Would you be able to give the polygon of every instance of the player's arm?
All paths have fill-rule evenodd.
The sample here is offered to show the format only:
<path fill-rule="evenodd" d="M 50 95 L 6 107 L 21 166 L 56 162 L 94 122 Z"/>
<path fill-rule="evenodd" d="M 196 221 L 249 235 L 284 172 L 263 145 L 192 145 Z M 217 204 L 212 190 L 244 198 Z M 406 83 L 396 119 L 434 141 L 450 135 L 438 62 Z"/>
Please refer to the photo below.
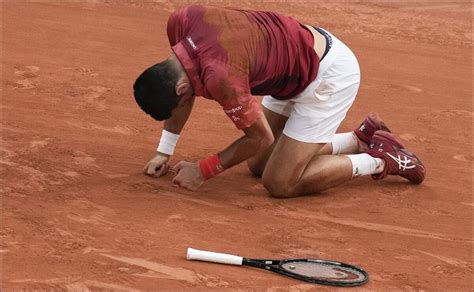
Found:
<path fill-rule="evenodd" d="M 270 127 L 264 115 L 262 113 L 261 117 L 250 126 L 246 128 L 242 129 L 245 135 L 233 143 L 224 150 L 218 154 L 223 168 L 227 169 L 244 161 L 252 157 L 258 153 L 258 151 L 262 150 L 270 146 L 275 141 Z"/>
<path fill-rule="evenodd" d="M 248 72 L 244 70 L 236 70 L 241 68 L 235 68 L 230 72 L 226 63 L 215 62 L 210 66 L 206 67 L 205 81 L 207 90 L 210 96 L 220 103 L 224 111 L 234 123 L 238 129 L 244 130 L 245 135 L 220 152 L 195 162 L 182 161 L 175 165 L 174 170 L 178 173 L 172 181 L 176 184 L 189 190 L 196 190 L 202 185 L 205 180 L 209 179 L 227 169 L 246 160 L 258 153 L 259 150 L 272 144 L 274 139 L 272 132 L 264 115 L 261 106 L 255 97 L 251 95 L 248 77 Z"/>
<path fill-rule="evenodd" d="M 146 164 L 143 170 L 145 174 L 156 177 L 159 177 L 167 173 L 169 167 L 168 162 L 173 153 L 180 134 L 190 115 L 194 104 L 195 97 L 192 97 L 184 103 L 173 110 L 171 118 L 165 120 L 160 143 L 154 157 Z"/>
<path fill-rule="evenodd" d="M 196 162 L 180 161 L 174 168 L 177 174 L 172 181 L 180 186 L 190 190 L 196 190 L 207 180 L 227 169 L 244 161 L 255 155 L 264 148 L 268 147 L 273 143 L 274 139 L 271 129 L 262 111 L 261 106 L 254 96 L 246 95 L 246 96 L 231 103 L 224 106 L 224 110 L 238 128 L 242 130 L 245 135 L 234 142 L 224 150 L 218 153 Z"/>
<path fill-rule="evenodd" d="M 211 156 L 198 162 L 194 162 L 180 161 L 174 168 L 177 174 L 173 180 L 174 183 L 189 190 L 195 191 L 202 185 L 204 181 L 218 174 L 224 170 L 240 163 L 257 154 L 257 152 L 269 146 L 273 143 L 274 139 L 271 129 L 264 115 L 262 113 L 259 118 L 249 126 L 243 129 L 244 136 L 237 140 L 224 150 L 217 154 Z"/>

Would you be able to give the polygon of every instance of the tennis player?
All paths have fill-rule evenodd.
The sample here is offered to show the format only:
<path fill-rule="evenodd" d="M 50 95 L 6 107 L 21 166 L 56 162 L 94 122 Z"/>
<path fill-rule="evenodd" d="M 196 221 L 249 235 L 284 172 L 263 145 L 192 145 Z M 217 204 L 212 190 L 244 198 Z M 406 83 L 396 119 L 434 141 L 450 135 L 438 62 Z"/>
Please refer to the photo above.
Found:
<path fill-rule="evenodd" d="M 169 170 L 168 163 L 193 106 L 196 95 L 217 101 L 237 128 L 243 131 L 243 136 L 221 151 L 195 162 L 181 161 L 174 166 L 176 174 L 172 182 L 186 189 L 195 191 L 207 180 L 246 160 L 251 173 L 262 178 L 263 185 L 273 197 L 293 197 L 318 192 L 338 185 L 356 177 L 370 175 L 375 179 L 381 179 L 389 175 L 398 175 L 416 184 L 424 181 L 425 169 L 421 161 L 401 144 L 375 113 L 371 113 L 354 132 L 335 134 L 355 99 L 360 83 L 360 70 L 356 57 L 346 45 L 325 29 L 302 24 L 290 17 L 271 12 L 230 9 L 207 6 L 188 6 L 172 13 L 168 21 L 167 30 L 171 51 L 169 58 L 147 69 L 139 76 L 134 85 L 134 96 L 141 109 L 158 121 L 164 121 L 164 127 L 156 154 L 145 166 L 144 173 L 158 178 Z M 255 95 L 264 96 L 261 105 Z"/>

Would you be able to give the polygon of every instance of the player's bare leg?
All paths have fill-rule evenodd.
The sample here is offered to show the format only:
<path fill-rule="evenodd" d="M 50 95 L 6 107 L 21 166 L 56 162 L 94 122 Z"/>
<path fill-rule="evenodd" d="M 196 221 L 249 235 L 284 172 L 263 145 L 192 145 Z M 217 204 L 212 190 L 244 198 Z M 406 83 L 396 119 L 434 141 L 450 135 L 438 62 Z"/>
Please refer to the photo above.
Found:
<path fill-rule="evenodd" d="M 361 125 L 351 133 L 337 134 L 332 143 L 324 144 L 306 143 L 295 140 L 283 134 L 279 138 L 267 163 L 262 177 L 263 183 L 273 197 L 292 197 L 315 193 L 338 185 L 350 180 L 355 177 L 363 175 L 371 175 L 375 179 L 381 179 L 388 175 L 397 175 L 407 179 L 413 183 L 418 184 L 424 180 L 426 171 L 421 161 L 412 152 L 408 151 L 375 114 L 371 113 Z M 368 143 L 372 143 L 367 153 L 352 155 L 334 155 L 337 150 L 341 154 L 352 151 L 357 148 L 357 151 L 363 151 Z M 332 153 L 327 154 L 331 148 L 329 144 L 333 145 Z"/>
<path fill-rule="evenodd" d="M 339 155 L 314 155 L 324 148 L 326 144 L 304 143 L 290 138 L 283 134 L 275 146 L 273 152 L 268 161 L 262 176 L 262 180 L 264 185 L 273 197 L 294 197 L 309 194 L 316 193 L 343 183 L 352 179 L 353 173 L 351 160 L 347 156 Z"/>
<path fill-rule="evenodd" d="M 275 147 L 281 135 L 286 122 L 288 118 L 282 115 L 273 112 L 264 107 L 263 110 L 266 118 L 271 128 L 276 141 L 270 146 L 270 147 L 246 161 L 250 170 L 256 177 L 261 177 L 262 175 L 268 160 Z M 368 149 L 368 143 L 365 142 L 358 138 L 354 131 L 346 133 L 336 134 L 332 143 L 322 144 L 322 147 L 318 148 L 314 155 L 328 155 L 351 154 L 365 153 Z"/>

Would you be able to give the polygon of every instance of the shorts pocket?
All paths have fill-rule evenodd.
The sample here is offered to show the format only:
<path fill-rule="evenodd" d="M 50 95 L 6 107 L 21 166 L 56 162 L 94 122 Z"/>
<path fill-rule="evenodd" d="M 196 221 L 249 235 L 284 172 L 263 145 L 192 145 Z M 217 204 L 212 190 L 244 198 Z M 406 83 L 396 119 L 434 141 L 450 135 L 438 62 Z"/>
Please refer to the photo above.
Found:
<path fill-rule="evenodd" d="M 315 89 L 314 94 L 314 95 L 318 101 L 325 101 L 329 100 L 332 96 L 335 90 L 333 84 L 325 80 L 322 80 L 317 88 Z"/>

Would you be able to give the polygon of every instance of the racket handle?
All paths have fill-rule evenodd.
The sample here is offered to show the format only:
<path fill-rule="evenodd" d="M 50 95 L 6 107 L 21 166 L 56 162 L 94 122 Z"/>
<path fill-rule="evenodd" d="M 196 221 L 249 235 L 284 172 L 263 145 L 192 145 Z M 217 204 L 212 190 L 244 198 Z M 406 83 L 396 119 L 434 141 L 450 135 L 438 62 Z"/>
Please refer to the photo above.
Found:
<path fill-rule="evenodd" d="M 196 260 L 212 262 L 233 265 L 242 265 L 243 257 L 228 254 L 205 251 L 188 248 L 187 251 L 187 259 L 190 260 Z"/>

